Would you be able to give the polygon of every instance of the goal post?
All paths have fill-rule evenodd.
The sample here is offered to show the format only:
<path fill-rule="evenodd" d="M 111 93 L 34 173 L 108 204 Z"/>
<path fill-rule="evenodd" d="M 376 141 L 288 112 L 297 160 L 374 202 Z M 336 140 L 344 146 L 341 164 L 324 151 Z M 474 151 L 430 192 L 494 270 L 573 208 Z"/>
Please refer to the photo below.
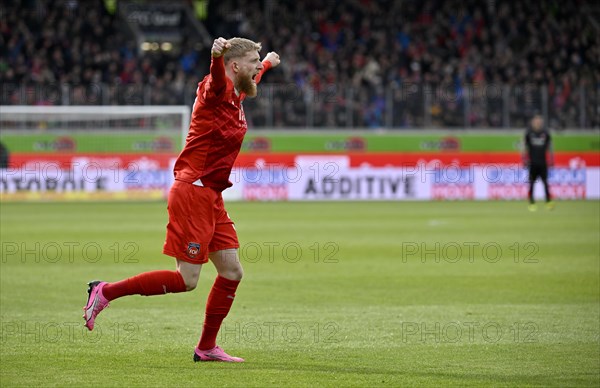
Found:
<path fill-rule="evenodd" d="M 183 145 L 189 128 L 190 110 L 189 106 L 1 106 L 0 111 L 0 145 L 5 165 L 0 165 L 0 200 L 39 199 L 63 199 L 162 198 L 172 181 L 172 165 Z"/>
<path fill-rule="evenodd" d="M 170 106 L 164 106 L 1 106 L 0 111 L 0 130 L 5 131 L 15 131 L 43 129 L 48 130 L 63 130 L 72 132 L 92 130 L 126 130 L 130 129 L 145 130 L 178 130 L 184 141 L 189 127 L 190 108 L 184 105 Z M 122 123 L 128 120 L 142 120 L 143 126 L 129 128 Z M 169 120 L 164 119 L 171 116 Z"/>

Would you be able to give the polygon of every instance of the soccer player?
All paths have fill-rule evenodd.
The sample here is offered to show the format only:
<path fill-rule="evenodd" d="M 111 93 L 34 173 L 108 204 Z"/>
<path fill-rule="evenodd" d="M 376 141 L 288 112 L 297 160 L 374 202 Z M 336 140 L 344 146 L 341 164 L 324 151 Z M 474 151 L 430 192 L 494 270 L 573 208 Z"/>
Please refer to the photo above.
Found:
<path fill-rule="evenodd" d="M 525 134 L 524 142 L 525 144 L 523 156 L 525 167 L 529 169 L 529 189 L 528 193 L 529 203 L 528 209 L 535 212 L 537 209 L 534 198 L 534 184 L 539 176 L 544 186 L 547 209 L 552 210 L 554 206 L 549 189 L 547 180 L 548 172 L 548 166 L 553 166 L 553 156 L 551 138 L 550 134 L 544 126 L 544 120 L 540 114 L 535 114 L 531 120 L 530 125 Z"/>
<path fill-rule="evenodd" d="M 280 64 L 279 54 L 270 51 L 261 62 L 259 54 L 261 44 L 243 38 L 219 39 L 213 41 L 210 73 L 198 85 L 190 126 L 185 145 L 174 166 L 175 181 L 170 191 L 167 204 L 169 219 L 163 253 L 176 259 L 176 271 L 160 270 L 147 272 L 116 282 L 93 281 L 89 283 L 89 296 L 84 311 L 85 326 L 92 331 L 97 316 L 111 301 L 124 296 L 137 294 L 149 296 L 190 291 L 196 287 L 202 266 L 210 260 L 216 268 L 218 274 L 207 299 L 203 329 L 193 356 L 194 361 L 244 362 L 242 358 L 230 356 L 216 345 L 217 334 L 232 305 L 243 271 L 237 252 L 239 245 L 234 225 L 224 207 L 221 192 L 233 184 L 228 180 L 235 160 L 240 150 L 247 126 L 242 103 L 245 97 L 254 97 L 257 93 L 257 85 L 265 71 Z"/>

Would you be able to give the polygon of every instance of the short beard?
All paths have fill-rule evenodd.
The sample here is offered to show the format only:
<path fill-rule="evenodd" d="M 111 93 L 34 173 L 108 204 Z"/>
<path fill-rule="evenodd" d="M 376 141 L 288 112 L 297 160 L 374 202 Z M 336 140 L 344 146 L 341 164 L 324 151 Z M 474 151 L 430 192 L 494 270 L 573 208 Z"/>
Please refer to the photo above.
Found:
<path fill-rule="evenodd" d="M 236 79 L 235 86 L 240 93 L 244 93 L 248 97 L 255 97 L 257 94 L 257 86 L 252 80 L 251 76 L 246 76 L 238 75 Z"/>

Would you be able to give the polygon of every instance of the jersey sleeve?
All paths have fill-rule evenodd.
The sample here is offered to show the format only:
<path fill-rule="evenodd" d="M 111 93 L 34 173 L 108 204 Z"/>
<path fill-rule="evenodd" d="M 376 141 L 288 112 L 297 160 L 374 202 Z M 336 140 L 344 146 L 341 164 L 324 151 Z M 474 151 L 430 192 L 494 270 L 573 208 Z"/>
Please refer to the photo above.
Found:
<path fill-rule="evenodd" d="M 222 97 L 223 93 L 226 89 L 227 81 L 223 56 L 218 57 L 211 57 L 210 76 L 206 85 L 204 89 L 204 100 L 209 103 L 215 101 L 219 100 L 220 97 Z"/>
<path fill-rule="evenodd" d="M 262 77 L 265 72 L 272 68 L 272 65 L 270 61 L 266 60 L 265 60 L 261 63 L 263 64 L 263 68 L 255 78 L 256 85 L 257 84 L 261 81 L 261 79 Z"/>

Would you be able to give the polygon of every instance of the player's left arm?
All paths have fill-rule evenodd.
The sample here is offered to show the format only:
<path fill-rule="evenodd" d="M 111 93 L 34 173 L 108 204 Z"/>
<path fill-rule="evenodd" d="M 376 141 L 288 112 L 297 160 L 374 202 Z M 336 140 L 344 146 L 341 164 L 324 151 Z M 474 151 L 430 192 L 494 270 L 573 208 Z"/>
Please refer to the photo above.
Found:
<path fill-rule="evenodd" d="M 280 61 L 280 59 L 279 55 L 275 52 L 269 52 L 262 61 L 263 67 L 263 68 L 255 78 L 255 82 L 258 84 L 260 81 L 264 73 L 270 69 L 275 67 L 279 65 Z"/>

